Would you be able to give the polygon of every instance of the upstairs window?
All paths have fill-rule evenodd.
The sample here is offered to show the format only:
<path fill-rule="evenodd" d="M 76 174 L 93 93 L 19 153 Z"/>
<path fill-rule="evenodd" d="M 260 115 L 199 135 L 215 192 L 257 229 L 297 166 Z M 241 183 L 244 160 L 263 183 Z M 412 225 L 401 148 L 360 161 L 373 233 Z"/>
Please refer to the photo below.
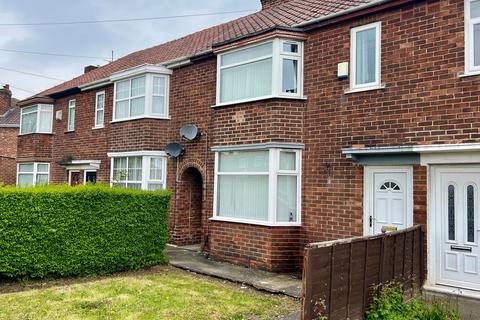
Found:
<path fill-rule="evenodd" d="M 351 29 L 351 89 L 368 89 L 374 87 L 379 87 L 381 83 L 381 22 L 371 24 Z"/>
<path fill-rule="evenodd" d="M 49 105 L 39 104 L 40 105 L 29 106 L 31 107 L 22 108 L 21 117 L 20 134 L 43 133 L 52 133 L 53 117 L 53 105 Z"/>
<path fill-rule="evenodd" d="M 101 91 L 96 93 L 95 110 L 95 128 L 101 128 L 104 126 L 105 96 L 105 91 Z"/>
<path fill-rule="evenodd" d="M 75 120 L 76 104 L 76 100 L 71 100 L 69 101 L 68 114 L 68 126 L 67 131 L 74 131 L 75 129 Z"/>
<path fill-rule="evenodd" d="M 147 74 L 142 76 L 115 82 L 114 121 L 118 121 L 150 117 L 163 118 L 168 118 L 168 76 Z"/>
<path fill-rule="evenodd" d="M 266 42 L 219 55 L 217 75 L 218 79 L 217 92 L 217 105 L 237 103 L 266 98 L 283 96 L 298 97 L 302 97 L 303 92 L 301 71 L 303 64 L 303 44 L 299 42 L 276 39 L 271 41 Z"/>
<path fill-rule="evenodd" d="M 465 69 L 465 74 L 474 73 L 480 73 L 480 0 L 465 0 Z"/>

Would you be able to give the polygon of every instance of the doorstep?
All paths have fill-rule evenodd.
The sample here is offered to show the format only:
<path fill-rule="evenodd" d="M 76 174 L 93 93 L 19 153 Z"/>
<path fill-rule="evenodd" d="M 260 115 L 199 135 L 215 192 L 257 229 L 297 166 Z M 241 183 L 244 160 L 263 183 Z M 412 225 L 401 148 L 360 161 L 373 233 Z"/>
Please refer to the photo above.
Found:
<path fill-rule="evenodd" d="M 424 286 L 422 292 L 423 299 L 430 302 L 441 302 L 449 308 L 455 310 L 457 310 L 462 320 L 477 319 L 480 312 L 480 303 L 479 296 L 475 296 L 462 294 L 462 290 L 458 289 L 453 289 L 446 287 L 434 286 Z"/>
<path fill-rule="evenodd" d="M 169 259 L 170 265 L 197 273 L 248 285 L 260 290 L 266 291 L 272 293 L 283 294 L 297 299 L 301 298 L 301 280 L 291 274 L 281 274 L 247 268 L 229 263 L 213 261 L 209 259 L 200 252 L 191 250 L 191 248 L 185 248 L 172 245 L 167 245 L 167 252 Z"/>

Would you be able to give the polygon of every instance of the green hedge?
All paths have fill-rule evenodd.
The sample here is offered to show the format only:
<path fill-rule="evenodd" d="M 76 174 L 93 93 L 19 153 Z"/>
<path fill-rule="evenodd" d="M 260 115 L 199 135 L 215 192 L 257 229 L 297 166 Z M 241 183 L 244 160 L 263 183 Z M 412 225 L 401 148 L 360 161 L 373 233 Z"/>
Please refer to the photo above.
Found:
<path fill-rule="evenodd" d="M 129 190 L 96 185 L 75 187 L 55 186 L 19 189 L 14 187 L 0 187 L 0 278 L 39 278 L 49 276 L 71 276 L 108 273 L 116 271 L 135 269 L 153 265 L 166 263 L 165 248 L 168 236 L 168 211 L 171 194 L 167 191 L 145 191 Z"/>

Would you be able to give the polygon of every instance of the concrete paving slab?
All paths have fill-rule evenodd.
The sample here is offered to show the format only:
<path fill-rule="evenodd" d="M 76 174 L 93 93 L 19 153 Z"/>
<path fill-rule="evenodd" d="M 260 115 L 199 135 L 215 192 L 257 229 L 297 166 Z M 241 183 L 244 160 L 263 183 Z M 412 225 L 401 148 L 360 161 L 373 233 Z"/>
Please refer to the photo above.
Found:
<path fill-rule="evenodd" d="M 297 276 L 290 274 L 280 274 L 251 269 L 227 263 L 210 260 L 200 252 L 169 245 L 167 248 L 167 252 L 171 265 L 176 267 L 194 272 L 248 285 L 258 289 L 273 293 L 278 293 L 297 298 L 301 298 L 301 281 Z"/>

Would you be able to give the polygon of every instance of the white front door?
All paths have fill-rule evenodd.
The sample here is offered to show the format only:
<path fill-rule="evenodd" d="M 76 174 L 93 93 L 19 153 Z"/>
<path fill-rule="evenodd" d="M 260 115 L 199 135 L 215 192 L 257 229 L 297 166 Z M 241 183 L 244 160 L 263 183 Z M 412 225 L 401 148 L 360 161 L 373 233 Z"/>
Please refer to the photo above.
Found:
<path fill-rule="evenodd" d="M 365 190 L 364 213 L 364 234 L 369 235 L 390 231 L 399 230 L 412 226 L 413 222 L 413 207 L 412 200 L 413 194 L 412 171 L 412 167 L 365 167 Z"/>
<path fill-rule="evenodd" d="M 439 167 L 435 169 L 433 206 L 435 219 L 435 234 L 436 284 L 474 290 L 480 290 L 479 258 L 480 252 L 478 240 L 479 234 L 479 221 L 478 207 L 479 203 L 480 167 L 470 167 Z"/>

